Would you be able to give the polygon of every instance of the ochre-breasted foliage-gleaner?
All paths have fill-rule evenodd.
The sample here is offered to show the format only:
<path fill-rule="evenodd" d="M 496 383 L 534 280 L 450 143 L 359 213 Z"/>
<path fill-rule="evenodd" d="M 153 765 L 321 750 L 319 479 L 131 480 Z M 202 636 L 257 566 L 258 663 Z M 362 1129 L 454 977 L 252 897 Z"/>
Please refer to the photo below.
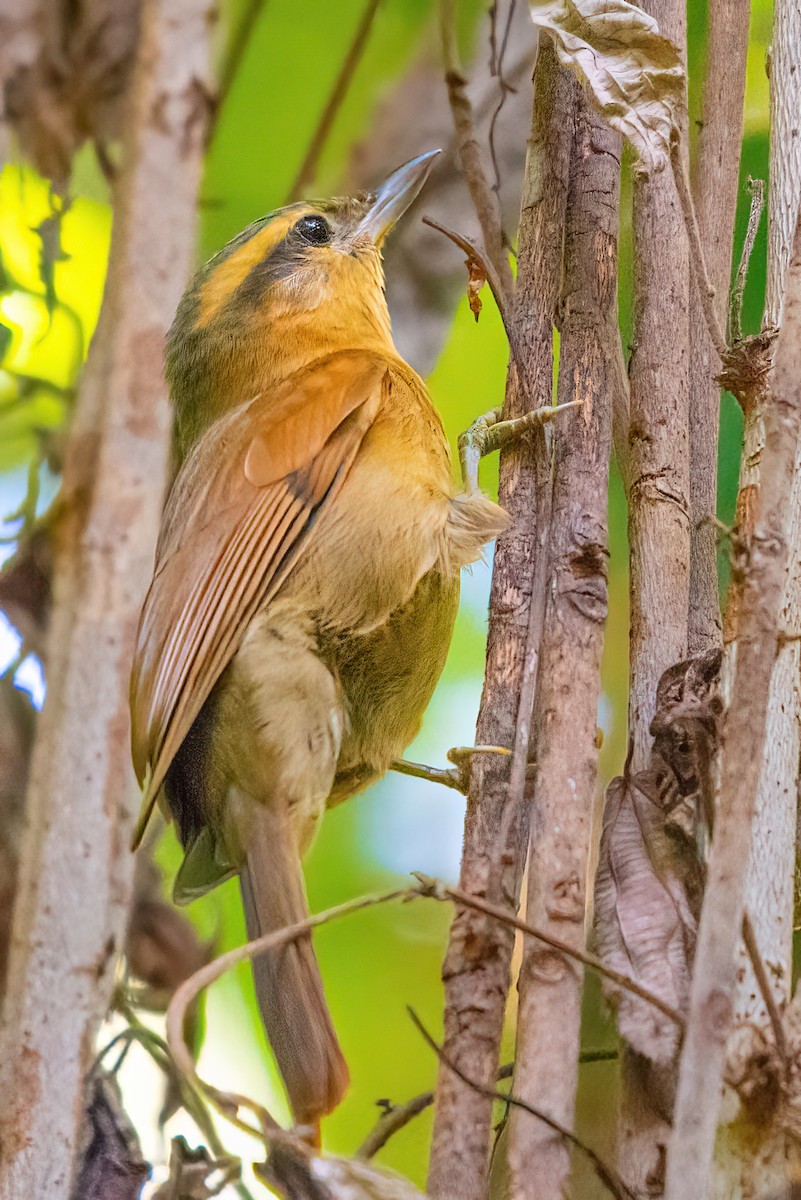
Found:
<path fill-rule="evenodd" d="M 504 525 L 503 511 L 478 492 L 460 494 L 454 487 L 448 444 L 424 384 L 394 348 L 383 284 L 381 242 L 421 189 L 435 156 L 426 154 L 400 168 L 373 194 L 286 207 L 253 224 L 202 268 L 181 302 L 167 342 L 167 375 L 175 416 L 175 476 L 161 525 L 154 574 L 141 616 L 131 687 L 133 757 L 144 796 L 136 843 L 160 794 L 175 820 L 186 854 L 174 887 L 178 900 L 189 900 L 238 872 L 251 938 L 301 920 L 307 912 L 301 863 L 326 809 L 379 779 L 413 739 L 445 661 L 458 603 L 459 572 Z M 260 1010 L 297 1121 L 314 1125 L 342 1099 L 349 1073 L 331 1021 L 311 940 L 307 937 L 253 962 Z"/>

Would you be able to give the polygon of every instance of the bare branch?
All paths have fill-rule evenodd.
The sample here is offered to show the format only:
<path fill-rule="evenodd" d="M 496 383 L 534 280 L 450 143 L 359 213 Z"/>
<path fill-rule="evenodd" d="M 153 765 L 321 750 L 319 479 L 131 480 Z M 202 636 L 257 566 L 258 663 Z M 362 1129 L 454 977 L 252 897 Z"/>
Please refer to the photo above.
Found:
<path fill-rule="evenodd" d="M 504 298 L 508 301 L 514 291 L 514 280 L 505 247 L 498 197 L 489 183 L 484 166 L 482 151 L 477 139 L 472 106 L 466 92 L 466 80 L 460 67 L 456 30 L 456 0 L 440 0 L 440 23 L 446 83 L 457 139 L 460 165 L 478 217 L 487 254 L 496 271 Z"/>
<path fill-rule="evenodd" d="M 781 623 L 781 608 L 787 557 L 787 499 L 801 442 L 801 224 L 799 220 L 787 281 L 784 323 L 778 339 L 772 404 L 766 415 L 766 439 L 756 525 L 745 573 L 737 657 L 721 767 L 721 804 L 710 856 L 707 887 L 701 918 L 689 1016 L 682 1055 L 667 1172 L 666 1200 L 681 1200 L 705 1190 L 710 1171 L 720 1103 L 727 1033 L 731 1027 L 737 945 L 741 927 L 754 811 L 762 766 L 769 697 Z"/>
<path fill-rule="evenodd" d="M 750 9 L 750 0 L 712 0 L 708 6 L 706 60 L 701 119 L 692 167 L 692 198 L 710 282 L 716 294 L 711 303 L 718 328 L 725 321 L 739 180 Z M 708 319 L 702 319 L 703 298 L 700 284 L 691 290 L 689 385 L 691 555 L 688 624 L 688 653 L 696 655 L 721 644 L 722 631 L 715 531 L 710 521 L 717 511 L 717 494 L 720 393 L 717 378 L 720 353 Z"/>
<path fill-rule="evenodd" d="M 266 0 L 248 0 L 246 9 L 240 19 L 232 36 L 219 70 L 219 77 L 214 99 L 214 112 L 207 135 L 207 140 L 211 142 L 217 129 L 219 116 L 229 95 L 242 63 L 258 20 L 265 8 Z"/>
<path fill-rule="evenodd" d="M 127 850 L 134 790 L 128 733 L 128 678 L 143 585 L 150 571 L 167 471 L 170 417 L 162 371 L 163 342 L 193 260 L 196 199 L 201 173 L 208 109 L 206 88 L 210 14 L 207 0 L 146 0 L 137 67 L 128 115 L 125 163 L 119 179 L 111 257 L 102 313 L 82 380 L 70 430 L 55 550 L 54 605 L 47 650 L 49 695 L 38 723 L 28 795 L 29 821 L 23 846 L 0 1062 L 0 1120 L 4 1150 L 0 1167 L 0 1191 L 7 1200 L 64 1200 L 69 1195 L 85 1076 L 96 1028 L 108 1005 L 133 882 L 133 860 Z M 154 222 L 153 197 L 158 196 L 158 220 Z"/>
<path fill-rule="evenodd" d="M 666 668 L 687 658 L 691 563 L 689 398 L 690 320 L 690 267 L 687 235 L 673 173 L 666 170 L 647 179 L 634 177 L 632 205 L 633 252 L 632 297 L 633 347 L 629 365 L 630 393 L 629 455 L 630 645 L 629 730 L 633 743 L 633 774 L 648 766 L 651 746 L 650 726 L 655 712 L 658 684 Z M 643 1088 L 634 1054 L 623 1058 L 618 1166 L 634 1189 L 647 1192 L 649 1178 L 659 1171 L 661 1149 L 669 1130 L 656 1087 Z M 678 51 L 680 64 L 685 63 L 686 7 L 683 0 L 644 0 L 641 6 Z M 674 106 L 670 137 L 677 125 L 682 138 L 686 137 L 687 112 L 678 100 Z M 670 330 L 670 354 L 665 354 L 665 331 Z M 682 70 L 682 98 L 686 87 Z"/>
<path fill-rule="evenodd" d="M 742 305 L 750 262 L 765 203 L 765 185 L 763 180 L 749 177 L 748 188 L 751 198 L 748 223 L 734 285 L 731 292 L 729 308 L 729 335 L 733 344 L 742 338 Z"/>
<path fill-rule="evenodd" d="M 675 181 L 690 244 L 690 260 L 695 277 L 702 310 L 709 334 L 715 348 L 722 360 L 726 354 L 727 346 L 714 304 L 716 290 L 710 280 L 701 239 L 695 208 L 691 194 L 679 136 L 675 133 L 671 145 L 671 160 Z"/>
<path fill-rule="evenodd" d="M 540 653 L 542 662 L 534 722 L 536 773 L 528 870 L 527 921 L 577 947 L 584 946 L 587 878 L 596 792 L 598 756 L 597 717 L 604 626 L 607 610 L 607 504 L 615 362 L 620 343 L 617 320 L 617 237 L 621 139 L 579 94 L 566 215 L 558 402 L 579 402 L 583 409 L 554 433 L 554 487 L 550 543 L 550 591 Z M 584 974 L 533 941 L 524 950 L 518 985 L 515 1093 L 570 1126 L 574 1119 Z M 514 1111 L 510 1114 L 508 1152 L 511 1193 L 521 1200 L 556 1200 L 565 1194 L 571 1162 L 563 1141 Z"/>
<path fill-rule="evenodd" d="M 434 1050 L 442 1064 L 456 1075 L 468 1087 L 477 1091 L 489 1101 L 499 1101 L 520 1109 L 544 1123 L 553 1131 L 588 1158 L 599 1179 L 617 1200 L 637 1200 L 634 1195 L 613 1169 L 603 1162 L 600 1156 L 570 1130 L 541 1110 L 512 1094 L 502 1092 L 471 1079 L 452 1061 L 430 1036 L 412 1008 L 407 1008 L 410 1017 L 427 1044 Z"/>
<path fill-rule="evenodd" d="M 349 47 L 328 99 L 324 107 L 301 165 L 287 195 L 286 204 L 302 197 L 306 187 L 314 180 L 320 156 L 325 146 L 337 115 L 346 98 L 351 82 L 361 60 L 366 47 L 380 0 L 367 0 L 352 42 Z"/>
<path fill-rule="evenodd" d="M 742 921 L 742 934 L 748 956 L 768 1014 L 778 1053 L 787 1072 L 789 1064 L 788 1049 L 783 1024 L 774 993 L 769 981 L 765 964 L 762 958 L 750 914 L 745 909 Z"/>
<path fill-rule="evenodd" d="M 184 1039 L 184 1024 L 188 1007 L 199 993 L 235 966 L 271 949 L 287 944 L 316 928 L 339 918 L 370 907 L 398 900 L 407 901 L 431 894 L 430 888 L 422 885 L 391 890 L 378 894 L 359 897 L 310 916 L 304 920 L 239 946 L 216 958 L 196 972 L 177 989 L 169 1005 L 166 1024 L 167 1040 L 176 1068 L 187 1079 L 197 1079 L 194 1058 Z"/>
<path fill-rule="evenodd" d="M 685 1023 L 684 1016 L 660 997 L 627 976 L 609 967 L 594 955 L 567 942 L 540 928 L 532 926 L 507 910 L 457 888 L 451 887 L 416 872 L 424 886 L 430 889 L 425 894 L 437 899 L 447 898 L 458 904 L 486 914 L 495 920 L 542 942 L 549 947 L 592 970 L 604 978 L 657 1008 L 682 1030 Z"/>
<path fill-rule="evenodd" d="M 531 679 L 544 611 L 548 574 L 547 536 L 551 481 L 550 456 L 542 430 L 536 430 L 501 455 L 500 501 L 512 517 L 511 529 L 499 538 L 495 554 L 487 649 L 487 669 L 476 739 L 479 744 L 511 746 L 517 736 L 518 751 L 512 784 L 503 762 L 473 760 L 460 881 L 461 891 L 505 903 L 515 911 L 527 845 L 529 819 L 518 778 L 525 775 L 527 753 L 523 725 L 530 724 L 531 706 L 520 702 L 524 678 Z M 541 50 L 535 77 L 535 107 L 521 216 L 514 324 L 524 370 L 521 377 L 513 364 L 508 380 L 505 420 L 551 403 L 553 325 L 561 278 L 561 256 L 574 81 L 557 67 L 551 46 Z M 513 943 L 508 930 L 463 907 L 454 917 L 443 974 L 446 989 L 445 1046 L 449 1056 L 472 1077 L 492 1085 L 497 1069 Z M 428 1188 L 434 1200 L 460 1195 L 460 1200 L 484 1200 L 490 1143 L 491 1104 L 445 1069 L 439 1075 Z"/>

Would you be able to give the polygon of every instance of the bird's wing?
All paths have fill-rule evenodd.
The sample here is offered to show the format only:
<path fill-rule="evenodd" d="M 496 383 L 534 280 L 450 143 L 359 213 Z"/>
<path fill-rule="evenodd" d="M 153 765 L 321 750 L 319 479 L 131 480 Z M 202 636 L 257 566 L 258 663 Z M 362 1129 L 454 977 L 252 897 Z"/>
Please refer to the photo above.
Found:
<path fill-rule="evenodd" d="M 211 426 L 182 467 L 166 507 L 156 558 L 156 570 L 141 616 L 131 682 L 132 744 L 135 770 L 145 793 L 133 844 L 138 844 L 170 764 L 223 670 L 233 657 L 254 614 L 275 593 L 313 539 L 317 517 L 336 495 L 380 406 L 385 387 L 386 365 L 380 358 L 363 352 L 334 356 L 272 396 L 260 396 Z"/>

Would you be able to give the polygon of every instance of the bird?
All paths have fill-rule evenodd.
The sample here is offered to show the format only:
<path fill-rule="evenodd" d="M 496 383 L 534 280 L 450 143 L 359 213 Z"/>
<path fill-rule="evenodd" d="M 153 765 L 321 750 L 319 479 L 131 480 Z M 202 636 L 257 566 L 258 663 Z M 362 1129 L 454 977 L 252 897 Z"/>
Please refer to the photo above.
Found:
<path fill-rule="evenodd" d="M 166 376 L 173 408 L 173 478 L 162 517 L 153 575 L 142 609 L 131 675 L 132 757 L 144 795 L 133 844 L 137 846 L 156 802 L 174 820 L 185 853 L 173 887 L 176 901 L 186 902 L 238 874 L 249 937 L 255 939 L 308 916 L 302 862 L 326 810 L 378 780 L 414 738 L 445 662 L 459 600 L 459 574 L 506 525 L 506 513 L 476 488 L 461 490 L 454 482 L 447 436 L 423 382 L 395 350 L 384 288 L 381 245 L 423 186 L 438 152 L 430 151 L 399 167 L 375 190 L 344 198 L 289 204 L 248 226 L 201 269 L 182 298 L 167 338 Z M 259 1008 L 297 1126 L 318 1126 L 347 1093 L 349 1072 L 327 1004 L 310 934 L 255 958 L 253 972 Z"/>

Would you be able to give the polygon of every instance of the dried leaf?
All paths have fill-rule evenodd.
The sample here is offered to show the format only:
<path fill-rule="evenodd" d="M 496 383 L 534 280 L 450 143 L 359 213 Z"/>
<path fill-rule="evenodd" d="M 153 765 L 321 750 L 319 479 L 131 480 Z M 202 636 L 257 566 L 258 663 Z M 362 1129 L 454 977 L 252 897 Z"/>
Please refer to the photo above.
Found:
<path fill-rule="evenodd" d="M 169 1179 L 154 1193 L 153 1200 L 210 1200 L 218 1195 L 229 1184 L 238 1180 L 241 1173 L 241 1164 L 235 1158 L 214 1159 L 205 1147 L 190 1148 L 183 1137 L 175 1137 L 171 1144 Z"/>
<path fill-rule="evenodd" d="M 658 777 L 650 771 L 630 779 L 619 777 L 611 783 L 607 794 L 596 888 L 596 938 L 598 954 L 606 964 L 640 983 L 682 1012 L 688 1003 L 691 967 L 697 927 L 685 893 L 681 867 L 676 864 L 676 842 L 666 828 Z M 606 985 L 607 994 L 617 1007 L 620 1032 L 636 1051 L 658 1064 L 670 1063 L 678 1047 L 679 1031 L 675 1023 L 650 1004 L 614 986 Z"/>
<path fill-rule="evenodd" d="M 487 281 L 486 273 L 481 263 L 473 258 L 467 258 L 466 263 L 469 274 L 467 292 L 469 307 L 475 318 L 477 323 L 483 306 L 479 293 Z"/>
<path fill-rule="evenodd" d="M 85 1107 L 78 1152 L 78 1163 L 71 1200 L 138 1200 L 144 1183 L 150 1175 L 150 1167 L 142 1157 L 136 1134 L 123 1109 L 117 1084 L 111 1076 L 98 1071 L 91 1078 L 86 1088 Z"/>
<path fill-rule="evenodd" d="M 671 135 L 685 102 L 685 75 L 679 52 L 675 45 L 660 34 L 656 22 L 639 8 L 623 0 L 532 0 L 531 13 L 534 26 L 552 36 L 560 63 L 575 72 L 586 84 L 600 111 L 609 124 L 629 140 L 638 156 L 640 170 L 647 174 L 664 169 L 669 159 Z"/>
<path fill-rule="evenodd" d="M 700 828 L 711 834 L 714 820 L 714 787 L 712 777 L 712 764 L 719 745 L 723 704 L 720 692 L 721 651 L 715 649 L 673 665 L 664 672 L 657 687 L 656 712 L 649 728 L 654 739 L 651 757 L 651 769 L 663 778 L 662 798 L 668 828 L 682 837 L 695 849 Z M 692 901 L 694 890 L 699 912 L 703 882 L 697 874 L 698 856 L 692 849 L 695 862 L 688 862 L 688 875 L 685 881 Z"/>
<path fill-rule="evenodd" d="M 426 1200 L 425 1196 L 403 1177 L 360 1160 L 323 1156 L 299 1146 L 285 1145 L 274 1148 L 263 1173 L 266 1180 L 287 1200 Z"/>

